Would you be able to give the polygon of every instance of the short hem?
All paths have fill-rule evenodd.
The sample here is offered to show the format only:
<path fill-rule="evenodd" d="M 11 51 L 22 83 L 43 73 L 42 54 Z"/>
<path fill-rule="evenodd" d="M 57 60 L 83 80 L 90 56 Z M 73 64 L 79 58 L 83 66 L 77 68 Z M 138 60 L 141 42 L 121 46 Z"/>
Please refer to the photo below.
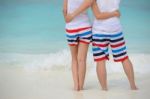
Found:
<path fill-rule="evenodd" d="M 77 46 L 79 44 L 67 44 L 70 46 Z"/>
<path fill-rule="evenodd" d="M 122 62 L 129 58 L 128 56 L 127 56 L 123 58 L 118 60 L 113 60 L 116 62 Z"/>
<path fill-rule="evenodd" d="M 81 40 L 78 41 L 81 43 L 86 44 L 90 44 L 90 42 L 86 42 Z"/>
<path fill-rule="evenodd" d="M 85 42 L 87 41 L 78 40 L 80 41 L 76 44 L 67 44 L 70 46 L 75 46 L 79 44 L 80 43 L 86 44 L 90 44 L 90 42 Z"/>
<path fill-rule="evenodd" d="M 95 62 L 106 60 L 109 60 L 109 58 L 105 56 L 105 57 L 97 59 L 94 59 Z"/>

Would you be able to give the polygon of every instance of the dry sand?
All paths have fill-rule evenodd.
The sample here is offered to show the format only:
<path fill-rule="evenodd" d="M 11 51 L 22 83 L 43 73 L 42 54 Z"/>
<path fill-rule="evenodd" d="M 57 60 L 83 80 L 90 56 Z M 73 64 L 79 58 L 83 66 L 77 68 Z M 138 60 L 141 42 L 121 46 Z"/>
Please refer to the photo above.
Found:
<path fill-rule="evenodd" d="M 98 82 L 96 74 L 92 74 L 87 72 L 85 84 L 85 88 L 84 90 L 79 92 L 73 91 L 73 89 L 72 85 L 73 85 L 71 72 L 69 71 L 47 71 L 49 70 L 43 71 L 45 70 L 39 71 L 31 71 L 23 69 L 1 68 L 0 71 L 0 99 L 150 99 L 150 75 L 148 74 L 136 74 L 136 80 L 139 90 L 137 91 L 131 91 L 126 77 L 123 73 L 118 73 L 108 74 L 108 80 L 109 90 L 106 92 L 101 90 L 101 88 Z"/>

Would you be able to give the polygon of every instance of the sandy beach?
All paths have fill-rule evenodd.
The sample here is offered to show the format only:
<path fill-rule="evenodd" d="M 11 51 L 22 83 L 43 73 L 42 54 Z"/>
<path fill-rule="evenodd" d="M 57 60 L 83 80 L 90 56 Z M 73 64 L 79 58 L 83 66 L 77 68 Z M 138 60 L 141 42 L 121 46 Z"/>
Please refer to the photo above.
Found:
<path fill-rule="evenodd" d="M 85 88 L 84 90 L 79 92 L 73 91 L 72 85 L 73 85 L 71 72 L 69 71 L 52 71 L 48 70 L 34 71 L 28 71 L 24 69 L 14 68 L 16 69 L 1 68 L 0 71 L 0 99 L 93 99 L 143 99 L 149 99 L 150 95 L 149 93 L 150 89 L 149 84 L 150 86 L 150 75 L 148 74 L 141 74 L 137 73 L 136 75 L 136 79 L 139 90 L 137 91 L 131 91 L 127 80 L 126 77 L 123 73 L 118 73 L 108 74 L 108 79 L 109 91 L 106 92 L 101 90 L 100 86 L 98 82 L 96 74 L 89 73 L 87 72 L 85 84 Z"/>
<path fill-rule="evenodd" d="M 90 45 L 87 60 L 87 70 L 85 82 L 84 90 L 77 92 L 73 90 L 73 83 L 71 69 L 71 57 L 69 48 L 66 40 L 65 23 L 64 18 L 62 12 L 63 0 L 0 0 L 0 99 L 150 99 L 150 0 L 123 0 L 120 7 L 121 15 L 121 22 L 127 46 L 129 56 L 133 64 L 137 86 L 138 86 L 139 90 L 135 91 L 131 91 L 127 78 L 120 63 L 114 63 L 112 60 L 112 56 L 110 56 L 110 60 L 107 64 L 108 80 L 108 86 L 109 90 L 106 92 L 101 90 L 101 87 L 98 81 L 97 76 L 95 71 L 96 65 L 93 60 L 92 48 Z M 91 20 L 91 22 L 94 18 L 92 11 L 89 9 L 88 13 Z"/>

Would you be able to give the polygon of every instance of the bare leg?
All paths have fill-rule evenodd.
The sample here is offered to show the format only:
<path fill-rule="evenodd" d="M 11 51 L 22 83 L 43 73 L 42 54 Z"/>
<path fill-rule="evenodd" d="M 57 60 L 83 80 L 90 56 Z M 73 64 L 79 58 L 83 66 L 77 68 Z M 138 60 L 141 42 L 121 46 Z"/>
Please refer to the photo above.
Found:
<path fill-rule="evenodd" d="M 106 67 L 106 63 L 104 59 L 103 61 L 101 61 L 97 62 L 97 75 L 102 88 L 102 90 L 105 90 L 106 92 L 107 88 L 107 78 Z"/>
<path fill-rule="evenodd" d="M 83 90 L 84 80 L 85 80 L 86 68 L 86 62 L 88 47 L 90 45 L 87 44 L 79 43 L 78 52 L 78 68 L 79 72 L 78 70 L 79 78 L 79 89 L 82 90 Z"/>
<path fill-rule="evenodd" d="M 78 71 L 78 67 L 77 56 L 78 50 L 78 46 L 70 46 L 71 53 L 72 59 L 72 72 L 74 83 L 74 90 L 79 91 L 79 84 Z"/>
<path fill-rule="evenodd" d="M 128 59 L 127 59 L 123 61 L 122 64 L 125 72 L 127 76 L 132 90 L 137 90 L 138 88 L 136 86 L 134 78 L 134 72 L 132 64 L 130 60 Z"/>

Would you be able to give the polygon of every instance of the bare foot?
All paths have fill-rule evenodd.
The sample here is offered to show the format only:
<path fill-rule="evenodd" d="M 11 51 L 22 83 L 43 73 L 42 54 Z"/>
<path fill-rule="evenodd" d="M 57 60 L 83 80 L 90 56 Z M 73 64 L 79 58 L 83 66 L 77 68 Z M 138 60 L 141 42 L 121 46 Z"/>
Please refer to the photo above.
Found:
<path fill-rule="evenodd" d="M 103 91 L 108 91 L 108 88 L 102 88 Z"/>
<path fill-rule="evenodd" d="M 83 87 L 81 87 L 80 90 L 83 90 Z"/>
<path fill-rule="evenodd" d="M 138 90 L 138 88 L 134 85 L 135 86 L 131 86 L 131 90 Z"/>
<path fill-rule="evenodd" d="M 78 86 L 74 86 L 74 90 L 76 91 L 80 91 L 79 87 Z"/>

